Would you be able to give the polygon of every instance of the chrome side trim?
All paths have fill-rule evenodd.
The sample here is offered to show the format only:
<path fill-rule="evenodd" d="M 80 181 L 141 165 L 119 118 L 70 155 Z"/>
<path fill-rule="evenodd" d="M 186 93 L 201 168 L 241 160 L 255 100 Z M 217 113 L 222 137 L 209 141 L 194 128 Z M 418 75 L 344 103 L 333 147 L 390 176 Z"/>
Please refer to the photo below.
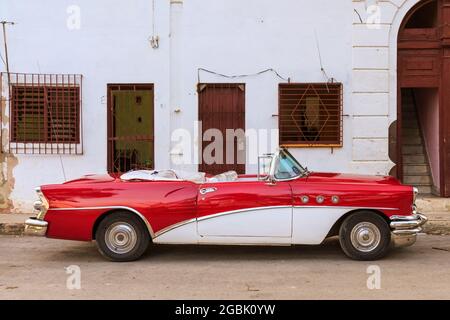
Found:
<path fill-rule="evenodd" d="M 144 222 L 153 240 L 154 237 L 155 239 L 155 234 L 149 222 L 145 217 L 145 216 L 135 209 L 125 206 L 101 206 L 97 207 L 90 207 L 70 208 L 51 208 L 48 210 L 59 211 L 64 211 L 83 210 L 87 210 L 116 209 L 120 209 L 127 210 L 132 212 L 141 218 Z"/>
<path fill-rule="evenodd" d="M 159 237 L 159 236 L 175 229 L 183 226 L 188 224 L 196 222 L 197 220 L 198 219 L 195 218 L 191 219 L 185 220 L 167 227 L 155 233 L 155 238 Z"/>
<path fill-rule="evenodd" d="M 315 206 L 292 206 L 295 208 L 328 208 L 345 209 L 354 210 L 358 209 L 359 210 L 380 210 L 393 211 L 397 211 L 400 209 L 398 208 L 394 208 L 374 207 L 362 207 L 342 206 L 322 206 L 319 205 Z"/>

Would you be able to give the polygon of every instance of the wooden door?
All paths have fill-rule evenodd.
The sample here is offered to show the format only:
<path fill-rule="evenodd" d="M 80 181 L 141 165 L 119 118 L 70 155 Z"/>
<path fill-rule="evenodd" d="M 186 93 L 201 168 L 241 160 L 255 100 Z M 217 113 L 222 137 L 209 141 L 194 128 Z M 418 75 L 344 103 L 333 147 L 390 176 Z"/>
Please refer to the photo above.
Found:
<path fill-rule="evenodd" d="M 441 194 L 446 197 L 450 197 L 450 0 L 441 0 L 442 9 L 441 14 L 441 22 L 439 28 L 441 30 L 442 52 L 442 72 L 440 96 L 440 119 L 441 121 L 440 126 L 441 128 L 440 133 L 442 137 L 441 142 L 441 171 L 440 175 L 441 185 Z"/>
<path fill-rule="evenodd" d="M 199 171 L 211 174 L 217 174 L 232 170 L 240 174 L 245 173 L 245 138 L 240 133 L 245 132 L 245 84 L 198 84 L 199 106 L 199 120 L 201 123 L 201 162 L 199 166 Z M 232 129 L 236 133 L 235 138 L 231 139 L 228 137 Z M 223 137 L 216 137 L 219 133 Z"/>

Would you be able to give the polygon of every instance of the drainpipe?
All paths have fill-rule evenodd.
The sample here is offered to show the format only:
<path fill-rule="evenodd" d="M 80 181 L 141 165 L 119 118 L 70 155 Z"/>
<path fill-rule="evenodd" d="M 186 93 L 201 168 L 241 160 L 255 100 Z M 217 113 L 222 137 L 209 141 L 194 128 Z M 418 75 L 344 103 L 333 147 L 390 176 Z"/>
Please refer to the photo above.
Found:
<path fill-rule="evenodd" d="M 183 55 L 183 37 L 182 32 L 183 10 L 183 0 L 170 0 L 170 56 L 169 60 L 170 76 L 170 135 L 175 130 L 182 127 L 182 119 L 181 119 L 183 111 L 182 105 L 183 87 L 182 63 Z M 178 167 L 177 163 L 179 163 L 183 156 L 183 149 L 175 142 L 170 141 L 170 157 L 171 167 Z"/>

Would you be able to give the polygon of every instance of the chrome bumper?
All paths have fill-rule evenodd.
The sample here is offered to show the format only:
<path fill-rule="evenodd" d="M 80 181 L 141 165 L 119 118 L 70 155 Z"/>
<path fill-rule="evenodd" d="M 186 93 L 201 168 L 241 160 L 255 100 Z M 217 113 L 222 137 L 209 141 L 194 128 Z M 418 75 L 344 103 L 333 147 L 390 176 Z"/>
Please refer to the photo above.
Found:
<path fill-rule="evenodd" d="M 415 243 L 417 238 L 417 234 L 421 232 L 422 230 L 421 226 L 426 223 L 428 219 L 424 214 L 415 213 L 409 216 L 392 216 L 390 226 L 392 230 L 391 238 L 394 246 L 397 247 L 404 247 L 409 246 Z"/>
<path fill-rule="evenodd" d="M 46 234 L 48 224 L 47 222 L 42 220 L 38 220 L 37 218 L 30 218 L 25 221 L 25 232 L 24 230 L 25 235 L 38 236 L 45 236 Z"/>

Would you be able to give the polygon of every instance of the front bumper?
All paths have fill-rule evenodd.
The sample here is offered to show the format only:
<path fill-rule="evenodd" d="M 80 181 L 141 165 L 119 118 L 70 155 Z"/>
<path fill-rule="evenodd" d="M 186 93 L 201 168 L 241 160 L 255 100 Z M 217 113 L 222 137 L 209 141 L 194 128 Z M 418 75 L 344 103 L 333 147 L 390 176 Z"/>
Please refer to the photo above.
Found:
<path fill-rule="evenodd" d="M 24 231 L 25 235 L 40 236 L 45 236 L 47 230 L 48 224 L 47 222 L 42 220 L 37 220 L 39 219 L 32 217 L 34 218 L 27 219 L 25 222 L 25 229 Z"/>
<path fill-rule="evenodd" d="M 392 232 L 391 238 L 394 246 L 397 247 L 404 247 L 409 246 L 415 243 L 417 238 L 417 234 L 421 232 L 422 230 L 421 226 L 425 224 L 429 219 L 424 215 L 419 213 L 415 213 L 409 216 L 392 216 L 390 225 Z"/>

